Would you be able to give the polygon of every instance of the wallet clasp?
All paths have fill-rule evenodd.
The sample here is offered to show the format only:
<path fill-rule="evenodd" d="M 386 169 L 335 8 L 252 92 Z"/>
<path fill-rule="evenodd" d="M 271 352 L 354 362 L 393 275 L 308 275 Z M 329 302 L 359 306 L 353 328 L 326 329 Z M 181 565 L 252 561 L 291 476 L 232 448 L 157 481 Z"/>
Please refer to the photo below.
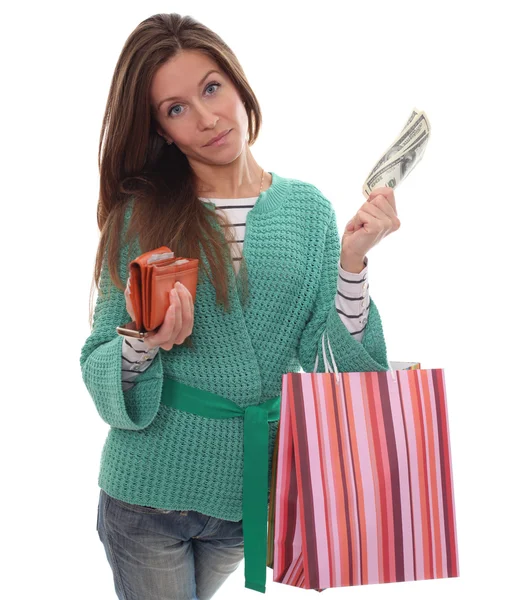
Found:
<path fill-rule="evenodd" d="M 136 330 L 135 325 L 135 321 L 131 321 L 121 326 L 116 326 L 116 330 L 118 334 L 127 337 L 132 337 L 138 339 L 142 339 L 146 336 L 148 332 L 144 332 Z"/>

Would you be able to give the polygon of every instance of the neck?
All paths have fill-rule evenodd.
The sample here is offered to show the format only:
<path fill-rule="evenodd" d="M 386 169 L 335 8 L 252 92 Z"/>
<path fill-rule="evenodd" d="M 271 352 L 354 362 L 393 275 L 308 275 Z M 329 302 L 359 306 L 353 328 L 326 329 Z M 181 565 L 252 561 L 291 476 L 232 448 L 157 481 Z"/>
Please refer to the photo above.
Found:
<path fill-rule="evenodd" d="M 244 153 L 232 163 L 224 165 L 195 164 L 190 160 L 191 166 L 196 175 L 198 195 L 213 198 L 229 198 L 252 197 L 259 196 L 262 179 L 262 189 L 266 188 L 267 176 L 262 167 L 258 165 L 249 151 L 246 155 Z"/>

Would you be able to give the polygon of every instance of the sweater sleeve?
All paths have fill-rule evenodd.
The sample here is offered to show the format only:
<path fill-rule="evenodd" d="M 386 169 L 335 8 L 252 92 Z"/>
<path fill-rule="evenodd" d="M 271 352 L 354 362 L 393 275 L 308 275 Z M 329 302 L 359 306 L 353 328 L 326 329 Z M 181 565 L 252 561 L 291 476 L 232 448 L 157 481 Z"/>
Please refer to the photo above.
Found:
<path fill-rule="evenodd" d="M 298 346 L 298 357 L 304 372 L 325 372 L 325 364 L 323 359 L 322 346 L 323 338 L 326 349 L 328 338 L 338 370 L 344 372 L 387 371 L 389 367 L 381 318 L 373 299 L 369 295 L 369 305 L 368 318 L 360 342 L 351 334 L 342 320 L 335 304 L 338 287 L 339 263 L 341 246 L 338 234 L 335 212 L 331 205 L 331 213 L 326 232 L 324 251 L 320 268 L 318 286 L 310 316 L 301 335 Z M 327 361 L 332 364 L 331 358 L 327 350 Z"/>
<path fill-rule="evenodd" d="M 103 293 L 98 296 L 95 305 L 92 330 L 81 350 L 80 363 L 83 380 L 102 419 L 112 427 L 121 429 L 138 430 L 145 428 L 153 421 L 160 407 L 163 378 L 163 373 L 160 352 L 154 353 L 150 368 L 136 376 L 136 385 L 126 390 L 122 389 L 122 358 L 123 337 L 117 334 L 116 327 L 131 320 L 126 310 L 124 293 L 111 282 L 106 260 L 104 258 L 99 286 Z M 120 277 L 125 283 L 127 279 L 128 263 L 126 257 L 126 249 L 122 248 L 120 264 Z"/>

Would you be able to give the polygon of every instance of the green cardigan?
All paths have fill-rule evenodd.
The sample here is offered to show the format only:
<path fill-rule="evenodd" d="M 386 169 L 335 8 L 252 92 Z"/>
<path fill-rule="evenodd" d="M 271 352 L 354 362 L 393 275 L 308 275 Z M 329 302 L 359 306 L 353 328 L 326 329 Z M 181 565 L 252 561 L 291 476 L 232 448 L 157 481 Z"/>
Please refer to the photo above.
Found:
<path fill-rule="evenodd" d="M 111 284 L 107 266 L 103 263 L 100 286 L 106 295 L 96 300 L 92 331 L 82 347 L 80 361 L 83 379 L 100 416 L 110 427 L 101 455 L 98 485 L 111 496 L 129 503 L 174 510 L 194 510 L 217 518 L 238 521 L 242 519 L 243 434 L 244 418 L 212 419 L 183 411 L 161 402 L 162 386 L 164 377 L 225 397 L 244 409 L 280 395 L 283 374 L 291 372 L 313 372 L 318 354 L 318 372 L 324 372 L 321 338 L 326 330 L 340 372 L 389 370 L 381 319 L 371 295 L 368 320 L 361 343 L 354 339 L 341 320 L 334 303 L 337 287 L 340 244 L 334 208 L 328 199 L 312 184 L 273 174 L 271 187 L 262 193 L 247 217 L 243 254 L 248 268 L 249 302 L 243 303 L 233 268 L 229 263 L 231 310 L 228 314 L 215 302 L 215 289 L 200 268 L 194 312 L 193 349 L 178 344 L 169 351 L 160 349 L 150 367 L 138 376 L 134 387 L 123 393 L 121 383 L 122 337 L 116 333 L 116 326 L 129 321 L 123 292 Z M 279 421 L 269 422 L 269 478 L 271 474 L 271 457 Z M 127 247 L 123 244 L 120 262 L 120 276 L 124 283 L 128 276 Z M 204 253 L 200 259 L 209 267 Z M 126 223 L 132 212 L 127 210 Z"/>

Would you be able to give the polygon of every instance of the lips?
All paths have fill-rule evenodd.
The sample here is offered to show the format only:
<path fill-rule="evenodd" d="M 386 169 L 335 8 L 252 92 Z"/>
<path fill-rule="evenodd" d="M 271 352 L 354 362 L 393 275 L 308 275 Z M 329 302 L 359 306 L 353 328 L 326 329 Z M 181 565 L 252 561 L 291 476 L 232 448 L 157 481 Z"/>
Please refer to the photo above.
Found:
<path fill-rule="evenodd" d="M 208 146 L 215 142 L 219 140 L 230 132 L 230 130 L 225 130 L 222 132 L 217 136 L 209 141 L 205 146 Z"/>

